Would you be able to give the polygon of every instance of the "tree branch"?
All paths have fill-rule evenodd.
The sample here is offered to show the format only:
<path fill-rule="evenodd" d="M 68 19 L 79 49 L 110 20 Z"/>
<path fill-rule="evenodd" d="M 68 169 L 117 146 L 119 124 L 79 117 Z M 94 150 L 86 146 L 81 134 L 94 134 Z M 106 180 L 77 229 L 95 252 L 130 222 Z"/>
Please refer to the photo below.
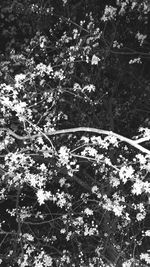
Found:
<path fill-rule="evenodd" d="M 145 141 L 150 141 L 150 136 L 148 136 L 135 140 L 135 143 L 139 144 L 140 143 L 147 142 Z"/>
<path fill-rule="evenodd" d="M 65 129 L 60 130 L 56 130 L 48 132 L 43 132 L 44 136 L 52 136 L 56 135 L 73 133 L 78 132 L 85 132 L 94 133 L 100 135 L 114 136 L 122 142 L 124 142 L 134 147 L 142 152 L 150 155 L 150 150 L 149 150 L 138 144 L 138 141 L 141 142 L 141 138 L 138 140 L 133 140 L 125 137 L 119 134 L 117 134 L 111 131 L 99 129 L 87 127 L 79 127 L 75 128 Z M 33 135 L 29 135 L 21 136 L 12 131 L 11 129 L 7 128 L 0 128 L 0 131 L 5 131 L 12 136 L 17 139 L 22 140 L 34 139 L 39 137 L 42 136 L 42 133 L 40 133 Z M 147 138 L 143 140 L 145 141 L 149 140 Z"/>

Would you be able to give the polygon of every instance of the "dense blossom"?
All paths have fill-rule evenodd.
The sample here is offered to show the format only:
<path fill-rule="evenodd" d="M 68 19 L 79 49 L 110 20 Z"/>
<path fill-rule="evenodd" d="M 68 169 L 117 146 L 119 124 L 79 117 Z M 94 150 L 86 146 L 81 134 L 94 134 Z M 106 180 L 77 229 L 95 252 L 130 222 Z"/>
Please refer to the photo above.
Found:
<path fill-rule="evenodd" d="M 92 1 L 72 1 L 66 0 L 52 1 L 43 3 L 39 1 L 35 4 L 32 0 L 12 3 L 8 0 L 4 4 L 0 2 L 0 9 L 2 47 L 0 46 L 0 157 L 0 207 L 1 211 L 0 222 L 0 264 L 7 266 L 33 267 L 66 266 L 113 267 L 150 266 L 150 256 L 148 247 L 150 235 L 149 225 L 150 185 L 149 175 L 150 171 L 150 154 L 149 145 L 150 137 L 149 104 L 149 66 L 147 62 L 149 57 L 149 35 L 148 28 L 149 24 L 150 8 L 148 1 L 117 0 L 109 5 L 102 1 L 95 1 L 94 6 Z"/>

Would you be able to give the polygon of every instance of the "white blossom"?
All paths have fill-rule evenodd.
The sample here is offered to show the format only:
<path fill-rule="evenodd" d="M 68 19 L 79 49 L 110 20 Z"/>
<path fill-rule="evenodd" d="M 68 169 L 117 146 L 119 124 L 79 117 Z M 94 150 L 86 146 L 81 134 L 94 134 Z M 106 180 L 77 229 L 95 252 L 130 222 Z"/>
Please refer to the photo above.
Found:
<path fill-rule="evenodd" d="M 87 91 L 90 93 L 95 91 L 96 89 L 94 85 L 92 84 L 84 86 L 82 90 L 84 91 L 82 92 Z"/>
<path fill-rule="evenodd" d="M 144 41 L 147 37 L 147 35 L 141 34 L 139 31 L 136 35 L 136 37 L 138 40 L 140 44 L 140 46 L 142 46 L 144 42 Z"/>
<path fill-rule="evenodd" d="M 100 60 L 100 58 L 95 55 L 92 56 L 91 65 L 98 65 L 98 64 Z"/>
<path fill-rule="evenodd" d="M 141 220 L 145 219 L 146 214 L 144 213 L 138 213 L 136 216 L 137 221 L 143 221 Z"/>
<path fill-rule="evenodd" d="M 110 20 L 115 19 L 117 10 L 118 9 L 111 6 L 106 5 L 105 8 L 104 13 L 101 19 L 101 20 L 105 22 Z"/>
<path fill-rule="evenodd" d="M 98 187 L 96 185 L 91 188 L 92 193 L 96 193 L 98 191 Z"/>
<path fill-rule="evenodd" d="M 47 200 L 51 197 L 51 193 L 47 191 L 45 191 L 42 189 L 38 189 L 37 193 L 36 193 L 38 201 L 40 205 L 44 204 L 46 200 Z"/>
<path fill-rule="evenodd" d="M 150 253 L 141 253 L 140 258 L 140 259 L 145 260 L 146 263 L 149 264 L 150 264 Z"/>
<path fill-rule="evenodd" d="M 129 178 L 131 180 L 133 178 L 134 170 L 132 166 L 122 166 L 119 172 L 119 175 L 120 179 L 124 182 L 122 183 L 126 183 Z"/>
<path fill-rule="evenodd" d="M 88 208 L 87 207 L 84 211 L 85 214 L 88 215 L 93 215 L 93 210 L 92 210 Z"/>
<path fill-rule="evenodd" d="M 129 64 L 134 64 L 135 63 L 139 64 L 140 63 L 141 65 L 142 62 L 140 57 L 132 59 L 129 61 Z"/>
<path fill-rule="evenodd" d="M 19 74 L 15 75 L 15 87 L 18 88 L 24 88 L 22 87 L 24 80 L 25 82 L 26 76 L 26 75 L 21 73 L 22 74 Z"/>
<path fill-rule="evenodd" d="M 113 210 L 113 211 L 115 214 L 115 215 L 119 217 L 120 216 L 122 216 L 124 208 L 124 206 L 116 204 L 117 203 L 114 203 Z"/>
<path fill-rule="evenodd" d="M 145 236 L 146 236 L 150 237 L 150 230 L 146 230 L 148 231 L 145 231 Z"/>
<path fill-rule="evenodd" d="M 143 191 L 143 183 L 140 179 L 136 179 L 136 180 L 133 185 L 132 188 L 132 193 L 136 195 L 140 195 Z"/>

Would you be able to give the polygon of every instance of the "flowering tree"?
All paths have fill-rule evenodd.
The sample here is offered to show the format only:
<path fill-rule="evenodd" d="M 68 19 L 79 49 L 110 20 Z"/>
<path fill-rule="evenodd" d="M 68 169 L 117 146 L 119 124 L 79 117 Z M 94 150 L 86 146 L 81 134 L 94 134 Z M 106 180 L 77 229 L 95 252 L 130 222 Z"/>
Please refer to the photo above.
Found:
<path fill-rule="evenodd" d="M 148 76 L 149 40 L 148 29 L 150 8 L 149 1 L 115 1 L 111 6 L 104 1 L 70 1 L 64 0 L 39 2 L 31 1 L 12 1 L 8 0 L 1 4 L 1 36 L 3 41 L 1 45 L 0 120 L 0 206 L 1 210 L 0 225 L 0 260 L 1 266 L 40 267 L 87 266 L 91 267 L 98 266 L 128 267 L 135 266 L 149 266 L 150 262 L 149 240 L 150 236 L 149 222 L 150 200 L 150 152 L 149 145 L 150 135 L 148 114 L 149 80 Z"/>

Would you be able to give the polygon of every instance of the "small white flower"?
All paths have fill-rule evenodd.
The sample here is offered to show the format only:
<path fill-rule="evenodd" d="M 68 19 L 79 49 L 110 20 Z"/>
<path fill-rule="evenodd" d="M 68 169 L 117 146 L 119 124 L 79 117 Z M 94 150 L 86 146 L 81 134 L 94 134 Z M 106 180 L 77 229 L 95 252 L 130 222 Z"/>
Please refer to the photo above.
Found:
<path fill-rule="evenodd" d="M 149 194 L 150 194 L 150 184 L 147 180 L 146 182 L 143 182 L 143 191 L 144 191 Z"/>
<path fill-rule="evenodd" d="M 42 137 L 38 137 L 37 142 L 39 143 L 37 144 L 42 144 L 43 146 L 44 142 Z"/>
<path fill-rule="evenodd" d="M 52 193 L 42 190 L 44 189 L 39 189 L 36 194 L 37 196 L 38 201 L 40 205 L 44 204 L 45 200 L 48 200 L 50 198 L 51 194 Z"/>
<path fill-rule="evenodd" d="M 150 264 L 150 253 L 141 253 L 140 258 L 141 259 L 146 260 L 144 261 L 148 264 Z"/>
<path fill-rule="evenodd" d="M 25 108 L 27 104 L 25 102 L 21 102 L 19 103 L 14 105 L 14 110 L 19 114 L 23 114 L 25 112 Z"/>
<path fill-rule="evenodd" d="M 44 192 L 43 189 L 39 189 L 36 194 L 38 199 L 38 201 L 40 205 L 44 204 L 45 198 Z"/>
<path fill-rule="evenodd" d="M 82 90 L 81 86 L 77 83 L 76 82 L 73 86 L 73 90 L 76 91 L 81 91 Z"/>
<path fill-rule="evenodd" d="M 51 68 L 51 64 L 50 63 L 47 67 L 47 71 L 46 71 L 48 75 L 52 73 L 53 71 L 52 66 Z"/>
<path fill-rule="evenodd" d="M 69 231 L 66 237 L 66 239 L 68 242 L 71 238 L 72 234 L 71 230 L 70 233 Z"/>
<path fill-rule="evenodd" d="M 47 40 L 45 36 L 41 36 L 39 40 L 40 46 L 42 48 L 44 48 L 46 44 Z"/>
<path fill-rule="evenodd" d="M 66 180 L 65 178 L 61 178 L 59 181 L 61 187 L 65 184 Z"/>
<path fill-rule="evenodd" d="M 100 58 L 99 58 L 95 55 L 92 56 L 91 65 L 98 65 L 98 64 L 100 60 Z"/>
<path fill-rule="evenodd" d="M 73 39 L 76 39 L 78 36 L 78 29 L 74 29 L 73 32 Z"/>
<path fill-rule="evenodd" d="M 124 45 L 121 43 L 119 43 L 116 39 L 113 43 L 113 48 L 117 48 L 119 49 Z"/>
<path fill-rule="evenodd" d="M 121 168 L 119 172 L 120 179 L 124 182 L 122 183 L 126 183 L 129 178 L 130 180 L 133 176 L 134 170 L 132 166 L 125 166 L 121 167 Z"/>
<path fill-rule="evenodd" d="M 114 212 L 117 217 L 118 215 L 118 217 L 122 215 L 124 207 L 125 206 L 119 205 L 121 206 L 117 205 L 114 205 L 113 208 L 113 212 Z"/>
<path fill-rule="evenodd" d="M 120 184 L 120 180 L 118 178 L 114 177 L 110 177 L 110 184 L 114 187 L 118 187 Z"/>
<path fill-rule="evenodd" d="M 43 162 L 40 166 L 40 170 L 42 171 L 46 171 L 47 169 L 47 168 Z"/>
<path fill-rule="evenodd" d="M 98 191 L 98 187 L 96 186 L 97 185 L 93 186 L 91 190 L 93 192 L 91 193 L 96 193 Z"/>
<path fill-rule="evenodd" d="M 118 9 L 111 6 L 106 5 L 105 8 L 104 13 L 101 19 L 101 20 L 105 22 L 105 21 L 109 21 L 110 20 L 115 19 L 117 10 Z"/>
<path fill-rule="evenodd" d="M 2 104 L 2 105 L 12 108 L 12 103 L 9 99 L 9 97 L 3 97 L 0 99 Z"/>
<path fill-rule="evenodd" d="M 134 259 L 132 259 L 125 261 L 122 265 L 122 267 L 132 267 L 132 263 L 134 262 Z"/>
<path fill-rule="evenodd" d="M 62 234 L 66 233 L 66 229 L 64 228 L 63 227 L 60 231 L 61 235 Z"/>
<path fill-rule="evenodd" d="M 129 64 L 135 64 L 133 63 L 141 64 L 142 62 L 140 57 L 132 59 L 129 61 Z"/>
<path fill-rule="evenodd" d="M 140 44 L 140 46 L 142 46 L 144 41 L 147 37 L 147 35 L 142 34 L 139 32 L 138 32 L 135 37 L 137 38 Z"/>
<path fill-rule="evenodd" d="M 143 191 L 143 182 L 141 180 L 137 179 L 136 178 L 136 182 L 133 184 L 132 189 L 132 193 L 138 195 L 140 195 Z"/>
<path fill-rule="evenodd" d="M 65 77 L 64 74 L 64 72 L 61 68 L 59 71 L 55 71 L 54 73 L 54 77 L 57 78 L 62 81 Z"/>
<path fill-rule="evenodd" d="M 93 210 L 92 210 L 88 208 L 87 207 L 84 211 L 85 214 L 88 215 L 93 215 Z"/>
<path fill-rule="evenodd" d="M 22 235 L 24 236 L 23 237 L 29 241 L 34 241 L 34 237 L 30 234 L 26 233 Z"/>
<path fill-rule="evenodd" d="M 24 74 L 17 74 L 15 77 L 15 87 L 19 88 L 23 85 L 22 84 L 25 80 L 26 79 L 26 75 Z"/>
<path fill-rule="evenodd" d="M 89 143 L 89 137 L 83 136 L 81 137 L 81 141 L 84 141 L 84 143 Z"/>
<path fill-rule="evenodd" d="M 112 165 L 110 159 L 109 158 L 105 158 L 104 162 L 106 162 L 104 163 L 110 166 Z"/>
<path fill-rule="evenodd" d="M 148 230 L 145 232 L 145 236 L 149 236 L 150 238 L 150 230 Z"/>
<path fill-rule="evenodd" d="M 94 85 L 91 84 L 89 85 L 84 86 L 82 90 L 84 91 L 88 91 L 89 93 L 94 92 L 95 92 L 95 88 L 96 89 Z"/>
<path fill-rule="evenodd" d="M 136 216 L 137 221 L 143 221 L 141 220 L 145 219 L 146 214 L 144 213 L 138 213 Z"/>
<path fill-rule="evenodd" d="M 67 165 L 69 162 L 70 155 L 69 154 L 69 150 L 66 146 L 62 146 L 61 148 L 60 146 L 59 153 L 59 160 L 60 164 L 65 165 Z"/>
<path fill-rule="evenodd" d="M 142 154 L 138 154 L 137 156 L 136 154 L 136 157 L 139 161 L 141 165 L 145 165 L 146 163 L 146 159 Z"/>

